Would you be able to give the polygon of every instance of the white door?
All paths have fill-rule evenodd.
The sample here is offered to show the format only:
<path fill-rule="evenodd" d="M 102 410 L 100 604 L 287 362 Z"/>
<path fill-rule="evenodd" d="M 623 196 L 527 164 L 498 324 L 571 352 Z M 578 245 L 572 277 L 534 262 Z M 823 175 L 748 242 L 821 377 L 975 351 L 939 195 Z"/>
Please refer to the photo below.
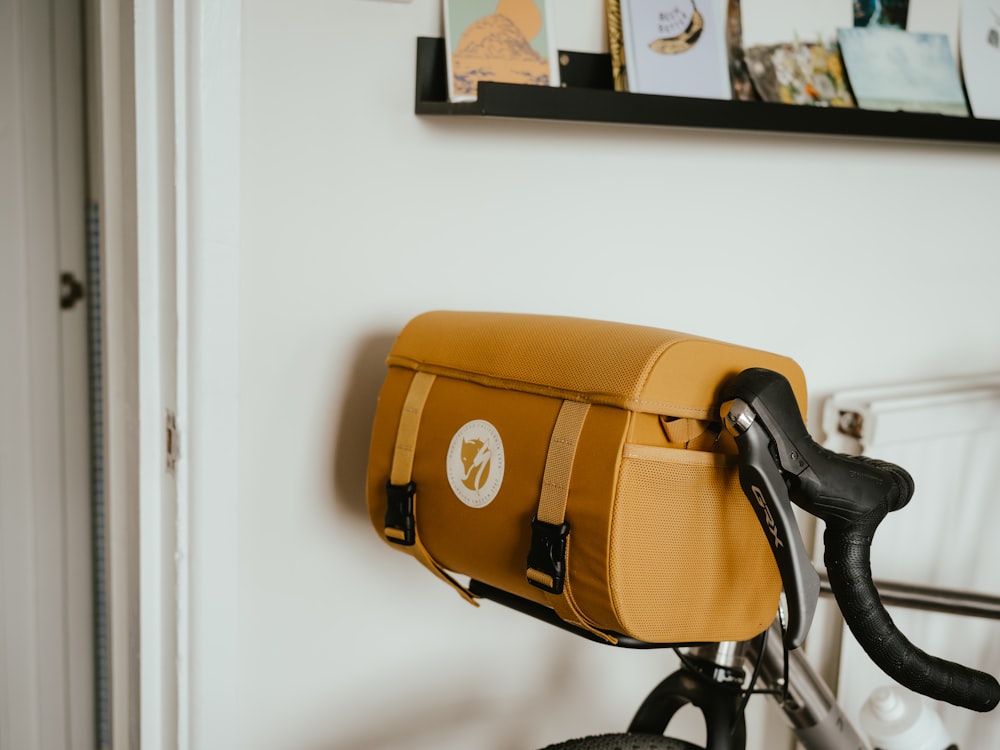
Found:
<path fill-rule="evenodd" d="M 86 298 L 64 311 L 60 306 L 60 277 L 64 272 L 84 283 L 86 276 L 82 25 L 78 0 L 0 0 L 0 750 L 93 748 L 95 743 L 94 696 L 94 647 L 88 414 Z"/>

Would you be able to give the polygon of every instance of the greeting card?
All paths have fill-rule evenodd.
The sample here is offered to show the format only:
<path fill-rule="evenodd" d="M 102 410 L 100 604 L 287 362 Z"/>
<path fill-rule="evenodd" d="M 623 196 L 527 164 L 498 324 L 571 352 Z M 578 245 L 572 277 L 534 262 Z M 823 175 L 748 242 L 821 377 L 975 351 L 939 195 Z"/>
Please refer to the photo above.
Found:
<path fill-rule="evenodd" d="M 479 81 L 491 81 L 530 85 L 559 86 L 558 57 L 551 30 L 551 20 L 546 0 L 444 0 L 445 39 L 447 50 L 449 97 L 451 101 L 476 100 Z"/>

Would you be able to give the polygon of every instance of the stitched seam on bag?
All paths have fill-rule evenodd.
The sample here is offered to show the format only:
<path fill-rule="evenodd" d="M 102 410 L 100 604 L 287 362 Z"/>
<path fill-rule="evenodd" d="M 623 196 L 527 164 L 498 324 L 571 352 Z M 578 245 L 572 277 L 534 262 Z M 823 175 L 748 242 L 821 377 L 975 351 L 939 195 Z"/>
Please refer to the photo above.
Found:
<path fill-rule="evenodd" d="M 617 639 L 608 633 L 584 613 L 577 601 L 575 596 L 572 591 L 570 557 L 571 547 L 569 543 L 569 537 L 567 537 L 566 574 L 565 586 L 563 595 L 574 614 L 585 626 L 595 632 L 596 635 L 602 635 L 613 643 L 617 643 Z"/>
<path fill-rule="evenodd" d="M 640 398 L 631 399 L 639 408 L 632 408 L 636 411 L 643 411 L 671 416 L 679 416 L 700 418 L 712 416 L 713 407 L 706 408 L 674 402 Z M 651 356 L 646 368 L 641 376 L 639 393 L 643 393 L 649 386 L 651 376 L 668 350 L 691 339 L 686 338 L 666 342 Z M 663 413 L 662 409 L 680 410 L 679 412 Z"/>
<path fill-rule="evenodd" d="M 496 387 L 539 395 L 614 407 L 634 411 L 679 417 L 706 418 L 712 416 L 712 409 L 676 402 L 637 398 L 633 395 L 592 391 L 586 392 L 568 390 L 537 383 L 513 379 L 508 379 L 469 370 L 461 370 L 414 360 L 406 357 L 394 356 L 390 358 L 389 366 L 396 366 L 420 372 L 425 372 L 488 387 Z"/>
<path fill-rule="evenodd" d="M 607 589 L 609 604 L 615 620 L 624 633 L 626 629 L 622 611 L 619 600 L 612 588 L 612 552 L 617 527 L 620 523 L 618 503 L 619 491 L 622 481 L 622 472 L 624 464 L 624 449 L 621 454 L 617 456 L 614 471 L 615 480 L 612 490 L 612 504 L 611 515 L 606 542 L 607 547 L 605 558 Z M 634 415 L 630 415 L 625 435 L 635 419 Z M 624 442 L 623 448 L 629 444 Z"/>
<path fill-rule="evenodd" d="M 553 396 L 574 401 L 593 403 L 600 403 L 627 408 L 627 404 L 638 401 L 633 394 L 570 390 L 540 383 L 512 378 L 505 378 L 490 374 L 469 369 L 460 369 L 412 359 L 396 355 L 389 358 L 389 366 L 398 366 L 420 372 L 427 372 L 481 385 L 531 393 L 536 395 Z"/>
<path fill-rule="evenodd" d="M 715 465 L 723 468 L 737 465 L 737 457 L 729 454 L 722 453 L 656 446 L 631 443 L 626 443 L 623 448 L 622 457 L 659 463 L 669 463 L 673 462 L 695 464 Z"/>

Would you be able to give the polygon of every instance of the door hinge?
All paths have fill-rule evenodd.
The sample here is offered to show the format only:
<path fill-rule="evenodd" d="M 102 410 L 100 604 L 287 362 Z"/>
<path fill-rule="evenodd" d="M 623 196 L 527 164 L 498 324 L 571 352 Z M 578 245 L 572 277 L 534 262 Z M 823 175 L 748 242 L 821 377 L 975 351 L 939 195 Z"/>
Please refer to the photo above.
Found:
<path fill-rule="evenodd" d="M 176 414 L 170 409 L 166 410 L 165 431 L 165 445 L 166 467 L 167 471 L 174 472 L 177 461 L 180 457 L 180 432 L 177 425 Z"/>

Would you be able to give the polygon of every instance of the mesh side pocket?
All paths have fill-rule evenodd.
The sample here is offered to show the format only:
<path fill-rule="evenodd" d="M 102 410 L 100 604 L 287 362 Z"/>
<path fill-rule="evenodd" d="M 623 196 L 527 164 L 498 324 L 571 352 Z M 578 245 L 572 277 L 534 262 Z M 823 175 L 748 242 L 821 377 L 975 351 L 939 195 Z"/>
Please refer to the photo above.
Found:
<path fill-rule="evenodd" d="M 733 458 L 705 452 L 626 445 L 617 489 L 610 541 L 610 579 L 612 600 L 625 632 L 650 642 L 682 642 L 742 640 L 765 630 L 776 614 L 781 581 L 765 537 L 740 486 Z"/>

